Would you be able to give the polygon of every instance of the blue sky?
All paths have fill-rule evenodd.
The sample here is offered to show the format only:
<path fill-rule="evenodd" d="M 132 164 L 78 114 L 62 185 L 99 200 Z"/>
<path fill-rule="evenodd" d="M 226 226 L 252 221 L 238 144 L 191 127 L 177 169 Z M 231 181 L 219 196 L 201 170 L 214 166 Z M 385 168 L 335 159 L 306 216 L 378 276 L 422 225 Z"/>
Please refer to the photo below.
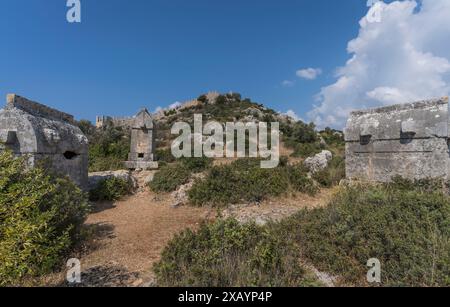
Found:
<path fill-rule="evenodd" d="M 3 13 L 0 23 L 0 95 L 3 99 L 7 93 L 16 93 L 75 115 L 77 119 L 84 118 L 94 120 L 96 115 L 133 115 L 142 105 L 152 110 L 159 106 L 165 107 L 175 102 L 191 99 L 211 90 L 223 92 L 234 91 L 282 112 L 292 110 L 305 119 L 317 102 L 314 97 L 325 87 L 336 82 L 336 69 L 351 59 L 346 47 L 349 41 L 357 36 L 360 29 L 359 21 L 368 11 L 367 0 L 230 0 L 226 1 L 212 0 L 82 0 L 82 24 L 69 24 L 66 20 L 66 0 L 1 0 L 0 8 Z M 320 68 L 322 72 L 315 80 L 307 80 L 296 76 L 296 71 L 307 68 Z M 295 81 L 293 86 L 282 86 L 284 80 Z"/>

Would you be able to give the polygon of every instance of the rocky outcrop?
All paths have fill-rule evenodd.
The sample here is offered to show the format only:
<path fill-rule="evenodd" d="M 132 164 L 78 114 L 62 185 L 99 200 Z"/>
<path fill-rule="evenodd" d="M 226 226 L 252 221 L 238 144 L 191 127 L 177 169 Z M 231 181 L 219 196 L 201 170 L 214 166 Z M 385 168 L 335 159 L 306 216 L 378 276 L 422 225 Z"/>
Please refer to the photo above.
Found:
<path fill-rule="evenodd" d="M 307 158 L 304 162 L 304 166 L 313 174 L 318 172 L 327 168 L 333 157 L 332 153 L 327 150 L 325 150 L 320 153 L 316 155 L 313 157 Z"/>

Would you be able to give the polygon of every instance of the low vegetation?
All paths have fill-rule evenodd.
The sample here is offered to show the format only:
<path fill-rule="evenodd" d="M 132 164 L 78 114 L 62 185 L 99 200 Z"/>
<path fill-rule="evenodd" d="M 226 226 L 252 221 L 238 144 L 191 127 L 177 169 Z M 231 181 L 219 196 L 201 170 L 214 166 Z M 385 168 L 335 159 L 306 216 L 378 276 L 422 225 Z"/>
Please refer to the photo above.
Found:
<path fill-rule="evenodd" d="M 115 177 L 110 177 L 110 178 L 100 181 L 96 187 L 90 191 L 89 196 L 91 201 L 114 201 L 118 200 L 123 197 L 129 195 L 133 192 L 133 188 L 132 183 L 124 179 Z"/>
<path fill-rule="evenodd" d="M 212 224 L 203 226 L 196 232 L 188 230 L 173 239 L 163 252 L 161 261 L 154 267 L 160 285 L 193 286 L 297 286 L 313 284 L 299 265 L 300 260 L 310 262 L 321 271 L 330 273 L 338 277 L 338 284 L 367 286 L 366 275 L 368 270 L 367 263 L 370 258 L 378 258 L 381 263 L 382 286 L 450 286 L 450 199 L 444 192 L 442 182 L 424 181 L 414 182 L 396 179 L 394 183 L 383 185 L 358 185 L 341 187 L 326 207 L 303 211 L 283 221 L 262 226 L 251 224 L 241 225 L 232 220 L 219 220 Z"/>
<path fill-rule="evenodd" d="M 212 164 L 213 160 L 209 158 L 203 157 L 199 158 L 181 158 L 180 161 L 183 166 L 190 171 L 194 173 L 199 173 L 204 171 L 210 168 Z"/>
<path fill-rule="evenodd" d="M 177 190 L 177 188 L 184 184 L 186 184 L 189 180 L 191 173 L 187 167 L 180 163 L 176 163 L 174 164 L 166 165 L 160 168 L 160 169 L 155 175 L 153 180 L 148 184 L 152 191 L 157 192 L 171 192 Z"/>
<path fill-rule="evenodd" d="M 208 173 L 205 179 L 198 180 L 189 192 L 189 198 L 191 203 L 196 206 L 201 206 L 207 204 L 215 206 L 222 206 L 242 202 L 259 202 L 269 197 L 279 196 L 290 191 L 295 191 L 304 193 L 315 194 L 317 190 L 312 180 L 308 178 L 305 170 L 298 166 L 280 166 L 274 169 L 261 169 L 259 159 L 241 159 L 234 162 L 230 165 L 218 166 L 212 168 Z"/>
<path fill-rule="evenodd" d="M 158 162 L 168 163 L 172 163 L 176 161 L 176 158 L 173 156 L 170 148 L 163 148 L 165 149 L 160 149 L 156 150 L 155 155 Z"/>
<path fill-rule="evenodd" d="M 328 188 L 339 184 L 341 180 L 345 179 L 345 161 L 342 157 L 338 156 L 334 156 L 327 168 L 314 174 L 313 179 L 317 182 L 323 187 Z"/>
<path fill-rule="evenodd" d="M 0 155 L 0 286 L 15 285 L 21 284 L 24 278 L 39 276 L 47 273 L 62 263 L 62 259 L 70 250 L 79 237 L 81 227 L 86 217 L 89 207 L 87 196 L 68 179 L 55 177 L 41 168 L 27 169 L 26 164 L 26 158 L 15 158 L 10 152 L 4 151 Z"/>
<path fill-rule="evenodd" d="M 108 125 L 100 129 L 96 129 L 90 122 L 83 120 L 78 123 L 81 130 L 85 133 L 89 140 L 89 172 L 111 171 L 123 169 L 123 162 L 127 160 L 130 149 L 130 132 L 118 127 L 113 127 L 112 125 Z"/>
<path fill-rule="evenodd" d="M 378 258 L 382 263 L 382 286 L 450 286 L 450 202 L 448 196 L 442 192 L 442 184 L 428 181 L 414 182 L 397 179 L 393 184 L 385 185 L 342 187 L 327 207 L 310 211 L 303 211 L 281 223 L 280 227 L 290 231 L 290 239 L 300 244 L 303 255 L 321 270 L 333 273 L 341 277 L 344 283 L 365 285 L 365 277 L 368 269 L 366 265 L 369 258 Z"/>
<path fill-rule="evenodd" d="M 154 267 L 154 271 L 157 277 L 158 286 L 192 286 L 197 287 L 214 286 L 229 287 L 252 286 L 311 286 L 319 284 L 307 274 L 298 261 L 298 251 L 292 244 L 286 244 L 282 236 L 276 236 L 267 227 L 260 227 L 254 224 L 240 225 L 236 220 L 220 220 L 211 224 L 203 224 L 198 231 L 186 230 L 178 235 L 167 245 L 162 254 L 162 259 Z"/>

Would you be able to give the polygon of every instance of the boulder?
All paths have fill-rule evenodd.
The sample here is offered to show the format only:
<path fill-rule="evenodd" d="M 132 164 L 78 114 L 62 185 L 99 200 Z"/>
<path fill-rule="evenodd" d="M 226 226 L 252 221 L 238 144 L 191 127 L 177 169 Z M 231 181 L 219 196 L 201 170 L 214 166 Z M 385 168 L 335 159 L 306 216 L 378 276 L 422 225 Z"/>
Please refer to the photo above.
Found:
<path fill-rule="evenodd" d="M 327 150 L 325 150 L 320 153 L 316 155 L 313 157 L 307 158 L 304 162 L 304 166 L 313 174 L 318 172 L 327 168 L 333 157 L 332 153 Z"/>

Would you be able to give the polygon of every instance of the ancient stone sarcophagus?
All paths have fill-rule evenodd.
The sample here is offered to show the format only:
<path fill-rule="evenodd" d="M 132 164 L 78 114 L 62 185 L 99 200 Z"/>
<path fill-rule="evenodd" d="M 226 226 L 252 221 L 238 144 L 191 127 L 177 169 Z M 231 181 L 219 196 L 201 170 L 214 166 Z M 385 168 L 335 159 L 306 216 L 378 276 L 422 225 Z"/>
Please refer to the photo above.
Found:
<path fill-rule="evenodd" d="M 411 179 L 438 178 L 450 178 L 449 133 L 449 114 L 448 97 L 425 101 L 408 104 L 391 106 L 363 111 L 356 111 L 351 114 L 345 130 L 346 152 L 346 170 L 347 178 L 383 182 L 389 182 L 393 177 L 398 176 Z"/>
<path fill-rule="evenodd" d="M 125 166 L 129 169 L 141 169 L 145 170 L 158 168 L 158 163 L 154 161 L 155 139 L 153 119 L 147 109 L 142 109 L 134 118 L 131 128 L 131 141 L 130 152 L 128 157 L 128 161 L 125 162 Z"/>
<path fill-rule="evenodd" d="M 17 155 L 27 155 L 29 158 L 29 164 L 32 167 L 41 162 L 57 174 L 66 175 L 70 178 L 83 189 L 87 188 L 88 176 L 88 139 L 76 125 L 72 116 L 38 103 L 26 99 L 14 94 L 7 95 L 7 104 L 4 109 L 0 109 L 0 150 L 6 148 L 12 151 Z"/>

